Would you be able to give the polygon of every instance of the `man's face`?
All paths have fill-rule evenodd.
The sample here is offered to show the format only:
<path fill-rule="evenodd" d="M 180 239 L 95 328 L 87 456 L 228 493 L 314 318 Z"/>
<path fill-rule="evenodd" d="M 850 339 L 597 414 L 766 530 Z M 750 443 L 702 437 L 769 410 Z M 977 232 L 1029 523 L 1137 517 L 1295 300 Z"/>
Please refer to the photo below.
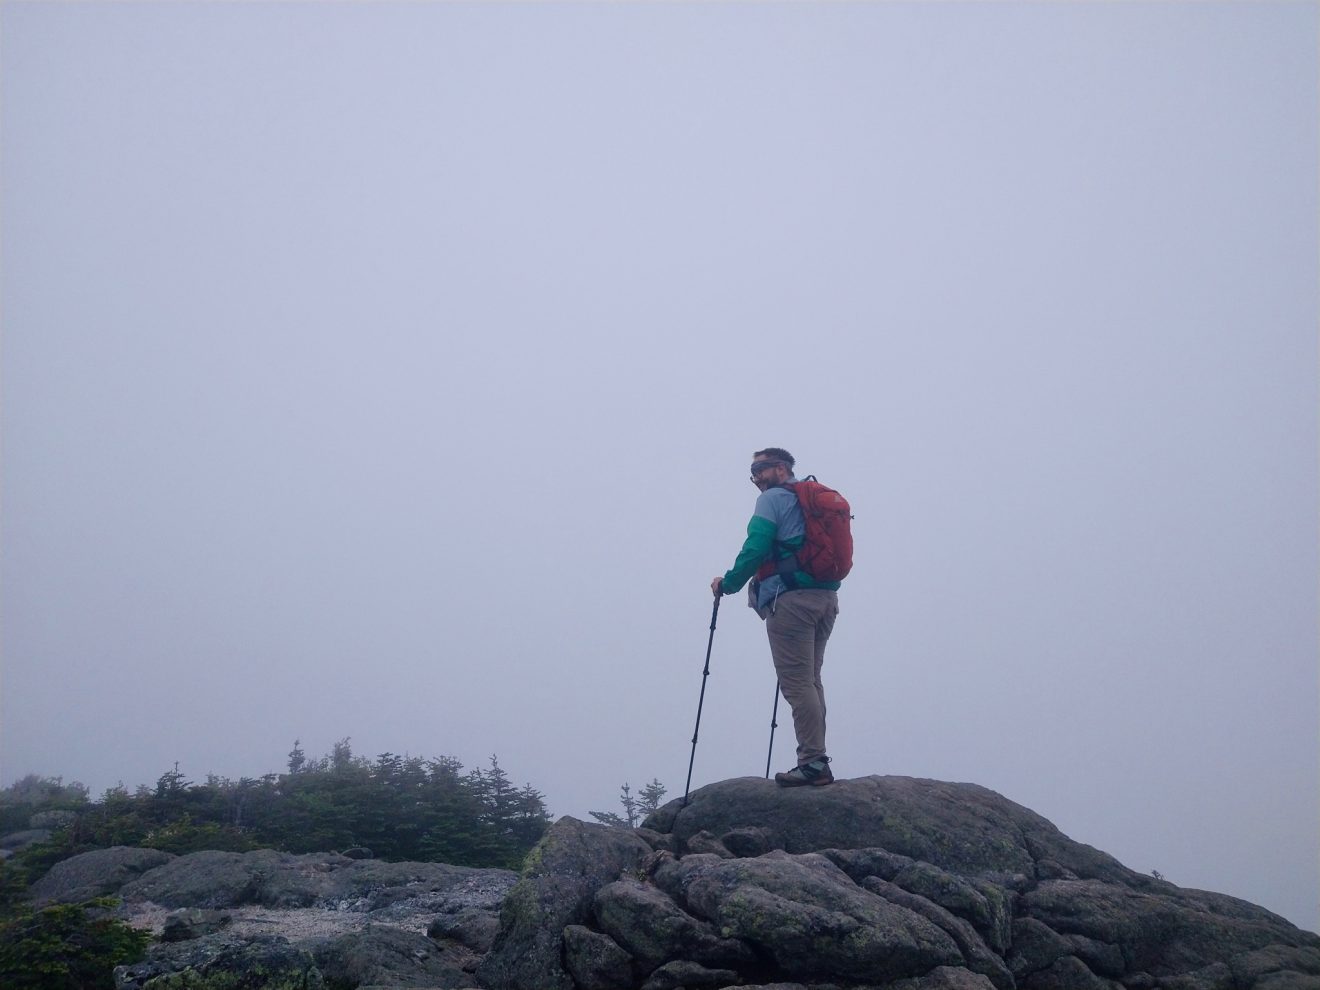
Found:
<path fill-rule="evenodd" d="M 754 454 L 751 469 L 751 479 L 759 490 L 763 491 L 788 479 L 788 472 L 785 463 L 778 460 L 766 458 L 756 458 Z"/>

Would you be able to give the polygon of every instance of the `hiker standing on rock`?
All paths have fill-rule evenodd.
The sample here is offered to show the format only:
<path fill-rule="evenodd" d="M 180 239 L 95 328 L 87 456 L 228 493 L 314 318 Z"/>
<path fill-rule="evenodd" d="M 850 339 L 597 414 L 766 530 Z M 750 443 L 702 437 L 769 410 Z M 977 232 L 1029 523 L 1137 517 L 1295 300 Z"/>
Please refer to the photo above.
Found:
<path fill-rule="evenodd" d="M 751 579 L 749 602 L 765 622 L 780 691 L 791 707 L 797 743 L 797 766 L 774 776 L 780 786 L 826 785 L 834 781 L 826 748 L 826 706 L 821 676 L 824 654 L 838 611 L 837 591 L 851 566 L 852 547 L 848 503 L 839 494 L 810 478 L 800 482 L 793 475 L 795 459 L 782 448 L 768 448 L 754 452 L 750 478 L 761 492 L 747 528 L 747 537 L 731 569 L 711 582 L 714 596 L 735 594 Z"/>

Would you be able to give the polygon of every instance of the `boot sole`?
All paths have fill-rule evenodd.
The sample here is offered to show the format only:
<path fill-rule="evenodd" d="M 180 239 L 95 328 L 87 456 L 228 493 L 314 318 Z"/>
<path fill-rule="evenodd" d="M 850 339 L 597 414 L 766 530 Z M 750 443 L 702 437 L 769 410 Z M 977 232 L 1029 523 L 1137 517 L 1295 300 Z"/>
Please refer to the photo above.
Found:
<path fill-rule="evenodd" d="M 834 778 L 831 776 L 826 779 L 822 778 L 818 778 L 811 780 L 804 779 L 800 781 L 789 779 L 782 779 L 777 773 L 776 778 L 776 783 L 782 787 L 825 786 L 834 783 Z"/>

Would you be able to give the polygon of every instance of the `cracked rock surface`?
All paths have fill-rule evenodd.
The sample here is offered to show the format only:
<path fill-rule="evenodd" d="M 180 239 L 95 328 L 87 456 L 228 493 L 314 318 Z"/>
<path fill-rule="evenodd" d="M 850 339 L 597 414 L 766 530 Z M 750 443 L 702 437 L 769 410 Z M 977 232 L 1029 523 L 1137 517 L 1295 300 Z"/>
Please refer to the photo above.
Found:
<path fill-rule="evenodd" d="M 526 871 L 504 906 L 499 935 L 477 972 L 481 985 L 496 990 L 631 990 L 667 987 L 772 987 L 835 990 L 1320 990 L 1320 938 L 1255 905 L 1224 895 L 1183 889 L 1129 869 L 1111 856 L 1068 837 L 1041 816 L 981 786 L 902 777 L 844 779 L 824 788 L 783 789 L 758 777 L 714 783 L 653 813 L 638 830 L 618 830 L 562 818 L 546 837 L 547 855 Z M 588 894 L 590 869 L 601 882 Z"/>
<path fill-rule="evenodd" d="M 875 775 L 817 788 L 784 789 L 757 777 L 714 783 L 653 813 L 639 829 L 619 829 L 561 818 L 529 856 L 521 874 L 416 863 L 376 863 L 325 855 L 199 853 L 156 862 L 108 850 L 69 860 L 42 890 L 56 900 L 60 890 L 118 892 L 128 920 L 171 932 L 144 963 L 116 971 L 119 990 L 219 990 L 236 986 L 520 990 L 664 990 L 743 987 L 787 990 L 1320 990 L 1320 938 L 1257 906 L 1225 895 L 1188 889 L 1130 870 L 1111 856 L 1066 836 L 1044 818 L 981 786 Z"/>

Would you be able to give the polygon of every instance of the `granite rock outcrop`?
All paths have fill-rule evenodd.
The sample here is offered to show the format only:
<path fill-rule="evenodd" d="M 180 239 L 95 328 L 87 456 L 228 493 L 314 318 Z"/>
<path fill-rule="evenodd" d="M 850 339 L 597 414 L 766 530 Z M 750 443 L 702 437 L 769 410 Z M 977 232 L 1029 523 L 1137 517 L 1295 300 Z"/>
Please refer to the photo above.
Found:
<path fill-rule="evenodd" d="M 1129 869 L 1109 855 L 1068 837 L 1041 816 L 981 786 L 879 775 L 836 782 L 825 788 L 782 789 L 757 777 L 714 783 L 657 810 L 637 829 L 614 828 L 561 818 L 529 856 L 521 874 L 420 863 L 387 863 L 328 854 L 202 853 L 173 857 L 136 850 L 105 850 L 61 863 L 36 888 L 45 900 L 73 899 L 89 891 L 120 896 L 124 918 L 164 935 L 143 963 L 116 970 L 119 990 L 388 987 L 505 990 L 664 990 L 739 987 L 772 990 L 1320 990 L 1320 938 L 1255 905 L 1223 894 L 1190 890 Z"/>

